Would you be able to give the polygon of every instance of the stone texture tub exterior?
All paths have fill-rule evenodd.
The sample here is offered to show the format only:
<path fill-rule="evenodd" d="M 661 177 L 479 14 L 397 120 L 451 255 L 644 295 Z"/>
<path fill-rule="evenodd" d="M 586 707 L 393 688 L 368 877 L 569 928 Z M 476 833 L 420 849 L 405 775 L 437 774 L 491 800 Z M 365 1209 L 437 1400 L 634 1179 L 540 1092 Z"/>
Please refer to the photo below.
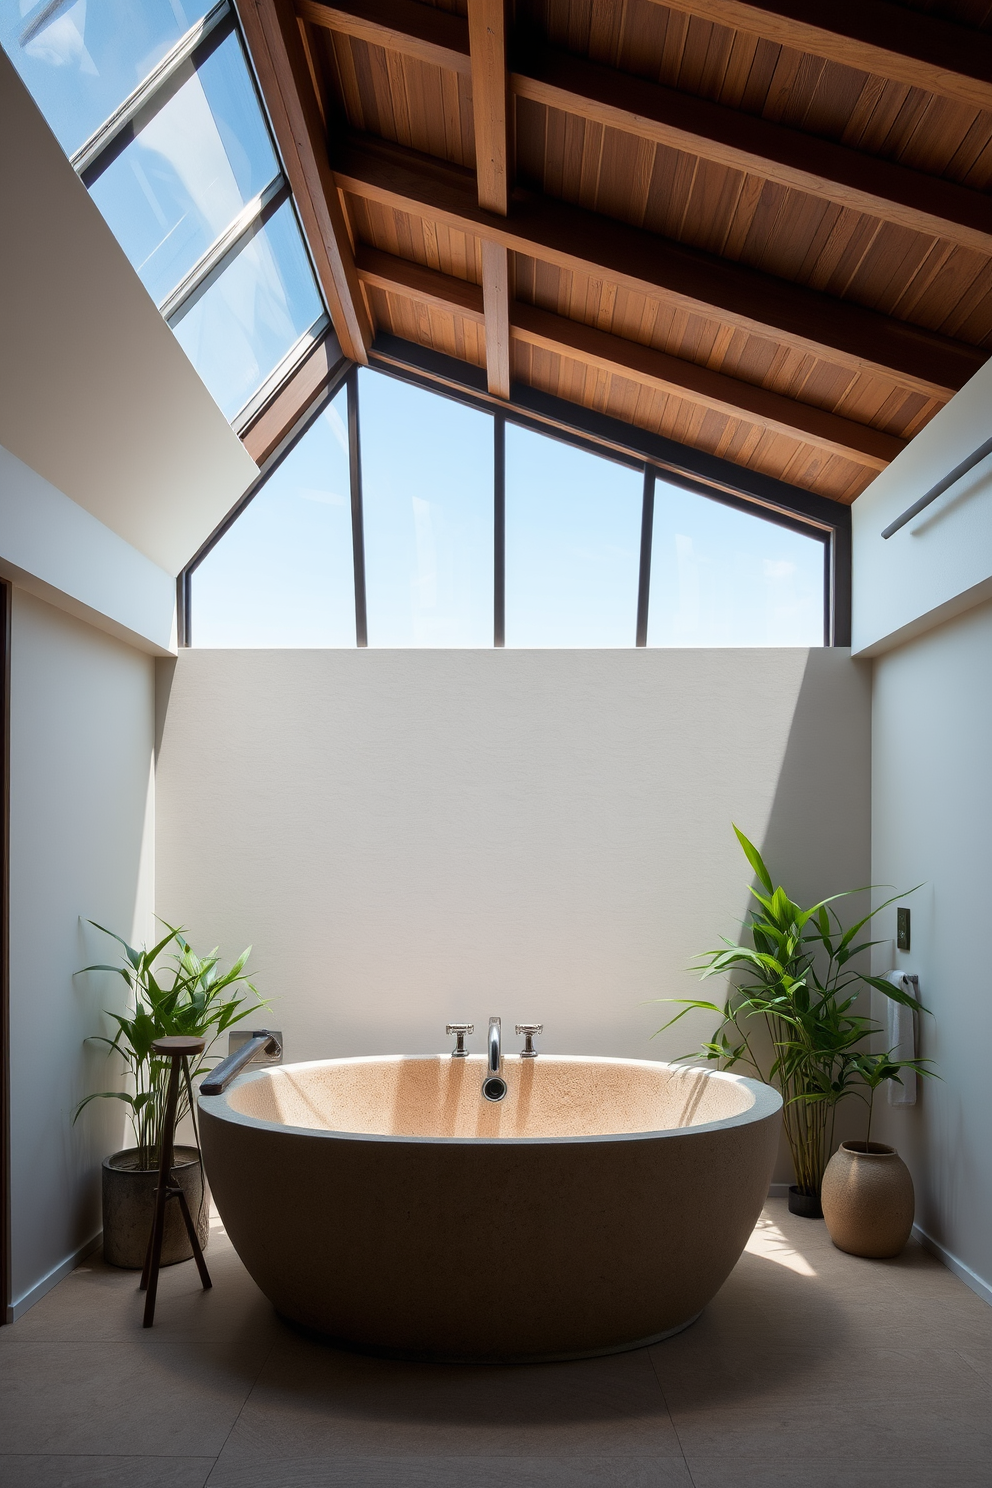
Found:
<path fill-rule="evenodd" d="M 201 1140 L 209 1182 L 230 1238 L 253 1278 L 285 1318 L 353 1348 L 442 1361 L 518 1361 L 578 1357 L 632 1348 L 679 1331 L 695 1320 L 735 1266 L 757 1219 L 768 1189 L 778 1141 L 781 1099 L 771 1088 L 739 1076 L 645 1061 L 543 1055 L 503 1061 L 508 1094 L 499 1104 L 482 1100 L 483 1058 L 376 1057 L 291 1065 L 249 1072 L 220 1096 L 200 1098 Z"/>

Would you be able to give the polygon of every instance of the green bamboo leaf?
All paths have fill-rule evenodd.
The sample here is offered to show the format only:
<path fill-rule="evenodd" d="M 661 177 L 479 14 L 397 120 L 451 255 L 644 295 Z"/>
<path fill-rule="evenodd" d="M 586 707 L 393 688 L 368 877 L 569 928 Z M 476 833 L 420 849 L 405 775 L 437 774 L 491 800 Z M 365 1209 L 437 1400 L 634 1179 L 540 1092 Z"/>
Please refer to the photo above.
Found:
<path fill-rule="evenodd" d="M 759 851 L 740 830 L 733 823 L 732 825 L 738 840 L 753 870 L 761 883 L 770 894 L 773 890 L 773 882 Z"/>

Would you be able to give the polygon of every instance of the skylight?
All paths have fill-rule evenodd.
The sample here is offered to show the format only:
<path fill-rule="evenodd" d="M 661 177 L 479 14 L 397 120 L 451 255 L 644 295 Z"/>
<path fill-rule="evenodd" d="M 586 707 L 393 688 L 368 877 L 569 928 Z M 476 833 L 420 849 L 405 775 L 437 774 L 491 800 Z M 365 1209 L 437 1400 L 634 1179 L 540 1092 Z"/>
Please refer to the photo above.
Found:
<path fill-rule="evenodd" d="M 329 323 L 229 0 L 210 7 L 197 0 L 0 0 L 0 39 L 128 257 L 220 407 L 239 430 Z"/>

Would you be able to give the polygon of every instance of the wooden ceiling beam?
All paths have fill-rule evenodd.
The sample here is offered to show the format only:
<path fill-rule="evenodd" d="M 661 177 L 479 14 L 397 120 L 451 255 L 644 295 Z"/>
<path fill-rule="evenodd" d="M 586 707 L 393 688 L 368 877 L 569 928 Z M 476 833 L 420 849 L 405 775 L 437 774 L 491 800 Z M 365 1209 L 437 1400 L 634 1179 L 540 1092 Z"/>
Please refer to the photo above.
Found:
<path fill-rule="evenodd" d="M 840 300 L 559 201 L 531 193 L 513 192 L 508 218 L 485 212 L 477 205 L 474 173 L 404 148 L 363 137 L 352 138 L 335 162 L 335 180 L 346 192 L 501 245 L 511 251 L 584 275 L 605 279 L 641 294 L 674 301 L 691 313 L 726 323 L 857 371 L 869 372 L 945 401 L 986 362 L 985 352 L 849 302 Z"/>
<path fill-rule="evenodd" d="M 808 442 L 874 470 L 882 470 L 904 448 L 905 442 L 884 432 L 740 380 L 516 300 L 509 307 L 511 338 L 613 373 L 691 403 L 757 424 L 764 429 Z M 358 273 L 364 282 L 379 289 L 437 307 L 480 324 L 485 320 L 481 287 L 378 251 L 361 246 L 357 252 Z"/>
<path fill-rule="evenodd" d="M 992 110 L 992 35 L 886 0 L 763 0 L 759 5 L 745 0 L 656 0 L 664 6 L 734 30 L 743 31 L 799 52 L 809 53 L 877 77 L 905 84 L 985 110 Z"/>
<path fill-rule="evenodd" d="M 504 0 L 468 0 L 468 32 L 470 53 L 477 184 L 479 205 L 487 211 L 507 215 L 511 174 L 509 132 L 508 84 L 506 58 L 506 25 Z"/>
<path fill-rule="evenodd" d="M 402 259 L 360 243 L 356 249 L 355 261 L 359 278 L 364 285 L 390 293 L 399 293 L 418 302 L 482 325 L 485 320 L 482 287 L 476 283 L 445 274 L 411 261 Z"/>
<path fill-rule="evenodd" d="M 472 75 L 468 24 L 462 16 L 411 0 L 344 0 L 344 4 L 320 0 L 295 0 L 298 17 L 310 23 L 341 34 L 350 35 L 369 43 L 469 77 Z"/>
<path fill-rule="evenodd" d="M 329 162 L 323 124 L 294 9 L 278 0 L 236 0 L 237 11 L 300 215 L 335 331 L 346 357 L 366 365 L 373 332 L 355 270 L 350 238 Z"/>
<path fill-rule="evenodd" d="M 510 333 L 509 308 L 512 295 L 511 284 L 510 254 L 505 246 L 492 238 L 483 238 L 482 243 L 482 282 L 484 310 L 487 378 L 489 393 L 508 400 L 510 394 Z"/>
<path fill-rule="evenodd" d="M 518 96 L 784 186 L 988 255 L 992 253 L 992 198 L 980 192 L 740 111 L 562 53 L 548 51 L 529 60 L 527 73 L 514 73 L 511 87 Z"/>
<path fill-rule="evenodd" d="M 733 418 L 741 418 L 770 431 L 806 441 L 872 469 L 883 470 L 905 446 L 905 440 L 782 395 L 530 305 L 515 302 L 510 320 L 513 338 L 580 361 Z"/>
<path fill-rule="evenodd" d="M 525 68 L 510 72 L 512 94 L 778 184 L 986 254 L 992 253 L 992 198 L 963 186 L 734 109 L 548 48 L 529 54 Z M 298 0 L 297 13 L 313 23 L 466 75 L 471 73 L 469 24 L 460 16 L 409 0 L 343 0 L 335 6 L 315 0 Z M 477 114 L 477 157 L 484 160 L 486 149 L 479 147 Z M 481 93 L 473 79 L 473 97 Z"/>
<path fill-rule="evenodd" d="M 512 156 L 506 51 L 507 45 L 505 0 L 468 0 L 468 33 L 470 54 L 478 204 L 482 209 L 505 217 L 508 211 Z M 507 400 L 510 394 L 510 331 L 508 315 L 511 295 L 511 268 L 508 247 L 488 237 L 482 241 L 482 281 L 484 304 L 487 378 L 489 393 Z"/>

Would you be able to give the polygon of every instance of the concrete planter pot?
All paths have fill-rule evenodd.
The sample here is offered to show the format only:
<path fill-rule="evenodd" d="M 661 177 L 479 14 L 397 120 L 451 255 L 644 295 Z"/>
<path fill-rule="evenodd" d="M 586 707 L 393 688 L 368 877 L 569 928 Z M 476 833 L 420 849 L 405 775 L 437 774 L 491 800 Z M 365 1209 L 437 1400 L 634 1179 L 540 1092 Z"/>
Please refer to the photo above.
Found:
<path fill-rule="evenodd" d="M 915 1209 L 915 1196 L 911 1175 L 894 1148 L 879 1143 L 844 1142 L 830 1160 L 824 1174 L 821 1197 L 824 1218 L 834 1246 L 848 1253 L 869 1258 L 891 1258 L 902 1252 L 911 1232 Z"/>
<path fill-rule="evenodd" d="M 158 1171 L 138 1167 L 138 1149 L 125 1149 L 106 1158 L 103 1163 L 103 1251 L 106 1262 L 123 1268 L 142 1269 L 149 1240 Z M 206 1187 L 197 1149 L 189 1146 L 176 1146 L 173 1179 L 183 1190 L 195 1224 L 201 1249 L 206 1249 L 209 1233 L 209 1191 Z M 162 1265 L 170 1265 L 192 1258 L 192 1251 L 178 1201 L 173 1199 L 166 1207 L 162 1257 Z"/>
<path fill-rule="evenodd" d="M 788 1195 L 788 1208 L 790 1213 L 803 1217 L 818 1219 L 824 1217 L 820 1199 L 817 1195 L 804 1192 L 796 1185 L 790 1185 Z"/>

